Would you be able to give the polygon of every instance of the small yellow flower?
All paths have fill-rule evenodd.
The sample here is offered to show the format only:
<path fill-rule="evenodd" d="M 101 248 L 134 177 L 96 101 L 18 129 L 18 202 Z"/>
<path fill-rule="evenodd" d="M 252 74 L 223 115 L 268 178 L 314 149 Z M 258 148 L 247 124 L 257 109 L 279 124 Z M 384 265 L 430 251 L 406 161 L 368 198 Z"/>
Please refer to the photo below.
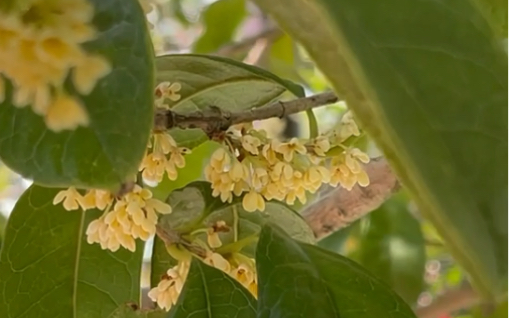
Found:
<path fill-rule="evenodd" d="M 320 187 L 322 183 L 329 183 L 331 176 L 330 171 L 326 168 L 322 166 L 312 166 L 305 172 L 303 177 L 304 183 L 308 191 L 314 193 Z"/>
<path fill-rule="evenodd" d="M 261 194 L 268 200 L 277 199 L 275 200 L 283 201 L 285 197 L 287 192 L 287 188 L 280 182 L 278 181 L 277 181 L 269 183 L 262 191 Z"/>
<path fill-rule="evenodd" d="M 161 182 L 167 167 L 168 162 L 164 154 L 151 153 L 145 155 L 140 165 L 139 170 L 142 171 L 142 178 L 147 181 L 151 182 L 155 182 L 157 183 Z"/>
<path fill-rule="evenodd" d="M 292 138 L 289 142 L 282 143 L 278 142 L 275 142 L 274 146 L 274 151 L 275 151 L 282 154 L 284 158 L 285 161 L 290 162 L 293 158 L 295 152 L 302 154 L 306 154 L 308 152 L 307 151 L 304 145 L 296 138 Z"/>
<path fill-rule="evenodd" d="M 56 205 L 63 201 L 63 205 L 64 209 L 68 211 L 75 210 L 79 209 L 82 203 L 83 199 L 82 195 L 73 187 L 69 187 L 68 189 L 58 192 L 53 201 L 53 205 Z"/>
<path fill-rule="evenodd" d="M 250 266 L 247 265 L 242 263 L 236 268 L 232 270 L 231 276 L 232 276 L 240 283 L 246 287 L 249 287 L 254 280 L 255 274 L 253 270 Z"/>
<path fill-rule="evenodd" d="M 304 188 L 302 187 L 296 187 L 294 188 L 289 190 L 287 194 L 286 199 L 287 204 L 292 205 L 294 204 L 296 199 L 300 199 L 298 200 L 304 205 L 307 201 L 306 193 Z"/>
<path fill-rule="evenodd" d="M 173 181 L 177 179 L 178 175 L 177 167 L 176 167 L 174 162 L 170 160 L 167 160 L 165 165 L 164 168 L 166 172 L 169 179 Z"/>
<path fill-rule="evenodd" d="M 177 101 L 181 99 L 181 95 L 177 93 L 180 91 L 182 87 L 180 83 L 176 82 L 172 83 L 168 82 L 162 82 L 156 86 L 156 97 L 169 99 L 173 101 Z"/>
<path fill-rule="evenodd" d="M 228 171 L 231 163 L 231 158 L 227 151 L 226 152 L 225 148 L 222 147 L 218 149 L 212 154 L 211 159 L 209 165 L 218 172 L 223 172 Z"/>
<path fill-rule="evenodd" d="M 217 253 L 209 252 L 208 252 L 205 259 L 204 258 L 204 262 L 210 266 L 214 267 L 223 271 L 223 272 L 230 273 L 231 269 L 231 266 L 229 262 L 221 255 Z"/>
<path fill-rule="evenodd" d="M 281 162 L 276 163 L 272 170 L 270 175 L 272 180 L 275 181 L 288 180 L 292 180 L 294 172 L 294 171 L 293 167 L 289 164 L 285 162 L 279 161 Z"/>
<path fill-rule="evenodd" d="M 83 198 L 81 205 L 84 210 L 96 208 L 100 210 L 103 210 L 113 202 L 113 196 L 109 191 L 92 189 L 87 192 Z"/>
<path fill-rule="evenodd" d="M 228 232 L 229 228 L 224 221 L 217 221 L 213 226 L 207 229 L 207 239 L 208 245 L 212 248 L 217 248 L 223 245 L 221 241 L 218 233 L 221 232 Z"/>
<path fill-rule="evenodd" d="M 257 138 L 249 135 L 246 135 L 241 137 L 241 141 L 243 148 L 249 152 L 254 155 L 258 155 L 259 153 L 258 147 L 260 147 L 261 143 L 260 139 Z"/>
<path fill-rule="evenodd" d="M 47 127 L 55 132 L 59 132 L 65 130 L 73 130 L 80 126 L 88 126 L 89 122 L 89 118 L 87 113 L 82 104 L 75 98 L 62 93 L 49 105 L 46 115 L 45 120 Z"/>
<path fill-rule="evenodd" d="M 104 57 L 95 55 L 96 56 L 86 56 L 77 64 L 75 69 L 73 72 L 73 82 L 75 86 L 77 91 L 83 95 L 89 95 L 92 91 L 97 81 L 111 72 L 111 68 L 110 64 L 106 61 Z"/>
<path fill-rule="evenodd" d="M 173 162 L 174 164 L 177 168 L 181 168 L 185 167 L 185 159 L 183 155 L 186 154 L 190 154 L 191 150 L 187 148 L 183 147 L 177 147 L 179 148 L 174 148 L 171 152 L 171 153 L 169 161 Z"/>
<path fill-rule="evenodd" d="M 161 133 L 154 133 L 153 136 L 153 149 L 155 153 L 160 154 L 169 154 L 173 149 L 177 148 L 177 144 L 173 138 L 170 134 L 163 132 L 159 132 Z"/>
<path fill-rule="evenodd" d="M 254 189 L 258 189 L 258 190 L 265 186 L 269 181 L 269 177 L 268 172 L 264 168 L 258 167 L 256 168 L 255 168 L 251 175 L 251 185 Z"/>
<path fill-rule="evenodd" d="M 247 179 L 249 172 L 248 168 L 237 160 L 234 160 L 232 167 L 229 172 L 228 171 L 230 177 L 233 182 L 239 182 L 239 181 Z"/>
<path fill-rule="evenodd" d="M 87 238 L 87 242 L 90 244 L 95 243 L 99 243 L 102 249 L 107 249 L 115 252 L 122 246 L 130 251 L 134 252 L 136 247 L 134 239 L 132 236 L 125 232 L 124 227 L 119 223 L 119 219 L 115 211 L 113 211 L 91 222 L 87 228 L 86 232 Z"/>
<path fill-rule="evenodd" d="M 339 141 L 343 141 L 347 139 L 351 136 L 359 136 L 360 132 L 358 127 L 353 117 L 353 113 L 351 111 L 347 111 L 343 116 L 341 120 L 339 131 Z"/>
<path fill-rule="evenodd" d="M 222 244 L 222 243 L 218 233 L 213 230 L 215 229 L 209 228 L 207 231 L 207 241 L 208 245 L 212 248 L 217 248 L 223 245 Z"/>
<path fill-rule="evenodd" d="M 245 193 L 242 203 L 244 209 L 248 212 L 253 212 L 257 210 L 262 211 L 266 210 L 265 209 L 265 201 L 260 193 L 256 192 L 255 190 L 251 189 L 246 195 Z"/>
<path fill-rule="evenodd" d="M 159 283 L 157 287 L 151 289 L 148 294 L 149 298 L 156 302 L 159 307 L 167 311 L 169 311 L 173 305 L 175 305 L 182 290 L 189 270 L 189 264 L 186 262 L 179 262 L 178 265 L 168 270 L 163 278 Z"/>
<path fill-rule="evenodd" d="M 331 177 L 329 183 L 333 186 L 337 186 L 338 184 L 350 191 L 356 183 L 364 187 L 369 185 L 369 177 L 362 167 L 359 162 L 368 163 L 370 157 L 358 149 L 355 148 L 345 152 L 344 156 L 335 158 L 331 162 Z"/>
<path fill-rule="evenodd" d="M 330 149 L 330 143 L 328 137 L 324 136 L 320 136 L 316 138 L 313 143 L 313 149 L 315 153 L 316 154 L 320 156 L 325 156 L 327 151 Z"/>
<path fill-rule="evenodd" d="M 272 143 L 267 143 L 269 144 L 264 145 L 262 149 L 262 154 L 268 162 L 268 163 L 272 165 L 277 163 L 278 161 L 276 153 L 273 148 Z"/>

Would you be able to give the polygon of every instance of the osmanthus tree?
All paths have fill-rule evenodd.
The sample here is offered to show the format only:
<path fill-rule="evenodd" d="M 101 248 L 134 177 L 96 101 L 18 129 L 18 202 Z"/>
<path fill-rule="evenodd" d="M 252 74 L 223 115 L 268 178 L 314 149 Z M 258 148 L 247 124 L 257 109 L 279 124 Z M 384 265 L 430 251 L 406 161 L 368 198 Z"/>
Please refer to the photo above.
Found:
<path fill-rule="evenodd" d="M 222 57 L 192 54 L 155 56 L 143 5 L 135 0 L 9 0 L 0 3 L 0 158 L 10 169 L 35 182 L 19 199 L 9 219 L 0 255 L 0 317 L 25 317 L 415 317 L 411 307 L 386 284 L 352 260 L 316 246 L 316 241 L 335 229 L 322 220 L 304 219 L 298 211 L 325 184 L 370 197 L 371 170 L 386 160 L 367 156 L 364 141 L 366 135 L 373 139 L 427 218 L 434 224 L 461 265 L 468 271 L 472 283 L 485 299 L 498 299 L 507 294 L 507 56 L 499 42 L 501 21 L 489 5 L 465 1 L 254 0 L 306 49 L 336 91 L 305 97 L 304 88 L 263 69 Z M 305 112 L 309 120 L 309 138 L 281 140 L 252 125 L 254 121 Z M 334 129 L 321 130 L 312 109 L 345 99 L 349 108 Z M 151 254 L 149 295 L 158 308 L 140 308 L 140 285 L 144 245 L 155 236 Z"/>

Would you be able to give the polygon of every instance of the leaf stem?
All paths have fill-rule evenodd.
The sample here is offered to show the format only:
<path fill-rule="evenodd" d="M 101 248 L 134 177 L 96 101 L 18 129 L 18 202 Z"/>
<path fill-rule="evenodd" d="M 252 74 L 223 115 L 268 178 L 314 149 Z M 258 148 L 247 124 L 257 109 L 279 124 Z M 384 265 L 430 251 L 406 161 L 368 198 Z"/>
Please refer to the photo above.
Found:
<path fill-rule="evenodd" d="M 238 238 L 238 228 L 239 220 L 238 211 L 236 206 L 233 206 L 232 212 L 233 214 L 233 237 L 234 242 L 237 242 Z"/>
<path fill-rule="evenodd" d="M 307 109 L 306 112 L 306 114 L 308 118 L 309 125 L 309 129 L 310 139 L 314 139 L 314 138 L 318 137 L 319 132 L 317 120 L 315 115 L 312 109 Z"/>

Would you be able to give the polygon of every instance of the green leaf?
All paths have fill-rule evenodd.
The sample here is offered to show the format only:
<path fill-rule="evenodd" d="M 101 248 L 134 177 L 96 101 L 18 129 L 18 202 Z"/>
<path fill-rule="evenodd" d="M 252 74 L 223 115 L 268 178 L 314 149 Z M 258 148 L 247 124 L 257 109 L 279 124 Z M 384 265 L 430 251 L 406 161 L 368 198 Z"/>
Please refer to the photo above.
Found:
<path fill-rule="evenodd" d="M 247 256 L 254 256 L 254 250 L 256 246 L 256 239 L 263 225 L 268 222 L 275 223 L 284 227 L 288 234 L 294 238 L 309 243 L 314 243 L 314 236 L 312 231 L 301 216 L 283 203 L 276 201 L 266 202 L 266 210 L 262 212 L 248 212 L 243 209 L 241 199 L 237 198 L 231 203 L 224 203 L 218 198 L 213 198 L 209 182 L 192 182 L 184 188 L 173 191 L 168 199 L 168 203 L 172 206 L 173 212 L 160 218 L 159 225 L 166 229 L 176 231 L 182 234 L 188 234 L 198 229 L 210 227 L 218 221 L 224 221 L 232 230 L 218 234 L 224 245 L 216 250 L 220 253 L 226 253 L 237 252 L 241 249 Z M 206 233 L 196 236 L 203 241 L 206 241 Z"/>
<path fill-rule="evenodd" d="M 344 254 L 345 246 L 350 238 L 355 233 L 359 226 L 360 220 L 358 220 L 353 223 L 347 227 L 340 230 L 318 241 L 317 246 L 338 254 Z"/>
<path fill-rule="evenodd" d="M 262 230 L 256 253 L 256 260 L 258 280 L 258 317 L 285 317 L 344 318 L 415 317 L 409 306 L 384 284 L 361 267 L 348 259 L 311 245 L 294 241 L 289 237 L 278 227 L 266 225 Z"/>
<path fill-rule="evenodd" d="M 471 1 L 455 0 L 446 2 L 392 0 L 386 1 L 306 0 L 255 0 L 260 7 L 274 16 L 290 35 L 300 41 L 335 88 L 346 100 L 364 128 L 375 140 L 389 160 L 402 181 L 409 189 L 422 210 L 438 229 L 455 257 L 470 274 L 475 284 L 484 295 L 504 294 L 507 290 L 507 225 L 508 220 L 507 147 L 507 126 L 508 106 L 507 55 L 481 13 Z"/>
<path fill-rule="evenodd" d="M 79 187 L 114 189 L 128 177 L 137 173 L 138 166 L 144 154 L 153 120 L 153 98 L 154 78 L 153 51 L 144 15 L 137 0 L 91 0 L 95 8 L 94 24 L 99 32 L 98 38 L 86 45 L 86 50 L 106 56 L 114 70 L 99 81 L 90 95 L 78 97 L 83 101 L 90 118 L 90 125 L 73 130 L 55 133 L 47 129 L 41 116 L 35 114 L 30 107 L 18 108 L 11 104 L 12 84 L 6 85 L 6 100 L 0 104 L 0 158 L 9 167 L 26 178 L 32 179 L 37 183 L 54 187 L 66 187 L 71 185 Z M 68 89 L 74 92 L 69 80 Z"/>
<path fill-rule="evenodd" d="M 487 18 L 490 21 L 495 32 L 501 39 L 507 38 L 508 34 L 508 1 L 502 0 L 476 0 L 484 11 Z M 507 43 L 505 46 L 507 47 Z"/>
<path fill-rule="evenodd" d="M 366 224 L 357 238 L 359 247 L 349 256 L 367 269 L 390 286 L 404 299 L 413 305 L 424 288 L 424 278 L 426 258 L 425 244 L 419 221 L 414 218 L 408 210 L 408 204 L 403 196 L 399 195 L 386 202 L 379 208 L 371 213 L 362 224 Z"/>
<path fill-rule="evenodd" d="M 61 205 L 53 206 L 52 201 L 59 189 L 50 189 L 32 185 L 19 199 L 8 221 L 4 243 L 0 255 L 0 310 L 2 317 L 11 318 L 56 317 L 72 317 L 77 318 L 108 317 L 120 304 L 128 302 L 139 302 L 140 294 L 140 276 L 143 247 L 142 241 L 137 244 L 135 253 L 123 249 L 114 253 L 101 249 L 98 244 L 88 245 L 84 232 L 89 222 L 100 216 L 102 212 L 97 210 L 81 211 L 65 211 Z"/>
<path fill-rule="evenodd" d="M 189 54 L 179 54 L 177 55 L 167 55 L 156 58 L 157 82 L 167 81 L 180 83 L 183 87 L 179 92 L 181 99 L 175 102 L 168 101 L 168 105 L 174 110 L 181 112 L 202 110 L 211 106 L 216 106 L 231 111 L 237 111 L 262 106 L 277 98 L 287 90 L 297 96 L 305 96 L 302 87 L 274 75 L 262 69 L 233 60 L 220 57 Z"/>
<path fill-rule="evenodd" d="M 236 30 L 244 19 L 246 15 L 245 0 L 218 0 L 209 5 L 202 14 L 202 20 L 204 25 L 205 31 L 196 41 L 193 48 L 193 52 L 198 53 L 211 53 L 218 50 L 222 46 L 231 42 Z"/>
<path fill-rule="evenodd" d="M 287 34 L 285 33 L 272 43 L 270 47 L 268 59 L 268 68 L 274 73 L 288 78 L 295 81 L 301 81 L 301 78 L 298 72 L 297 61 L 297 50 L 296 45 L 292 38 Z"/>
<path fill-rule="evenodd" d="M 232 278 L 227 274 L 219 270 L 204 264 L 203 262 L 193 259 L 186 281 L 176 306 L 171 309 L 168 318 L 185 318 L 189 317 L 198 318 L 213 318 L 232 317 L 245 318 L 256 317 L 256 301 L 252 295 L 239 283 Z"/>
<path fill-rule="evenodd" d="M 143 309 L 139 309 L 137 305 L 130 303 L 122 305 L 113 312 L 108 318 L 164 318 L 168 316 L 168 313 L 163 310 L 159 309 L 149 309 L 151 310 Z"/>

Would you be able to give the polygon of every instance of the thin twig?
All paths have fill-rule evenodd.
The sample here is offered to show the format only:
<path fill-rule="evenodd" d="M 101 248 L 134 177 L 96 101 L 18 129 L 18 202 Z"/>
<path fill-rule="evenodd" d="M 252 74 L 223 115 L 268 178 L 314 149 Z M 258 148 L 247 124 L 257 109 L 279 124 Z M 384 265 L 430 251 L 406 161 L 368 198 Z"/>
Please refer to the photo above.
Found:
<path fill-rule="evenodd" d="M 187 129 L 194 128 L 199 128 L 209 135 L 219 131 L 225 130 L 232 125 L 266 119 L 276 117 L 282 118 L 283 116 L 300 112 L 334 103 L 338 101 L 338 97 L 333 92 L 328 92 L 284 102 L 280 101 L 261 107 L 234 113 L 229 112 L 213 106 L 206 110 L 184 114 L 180 114 L 170 110 L 162 110 L 155 114 L 154 130 L 159 131 L 175 128 Z"/>

